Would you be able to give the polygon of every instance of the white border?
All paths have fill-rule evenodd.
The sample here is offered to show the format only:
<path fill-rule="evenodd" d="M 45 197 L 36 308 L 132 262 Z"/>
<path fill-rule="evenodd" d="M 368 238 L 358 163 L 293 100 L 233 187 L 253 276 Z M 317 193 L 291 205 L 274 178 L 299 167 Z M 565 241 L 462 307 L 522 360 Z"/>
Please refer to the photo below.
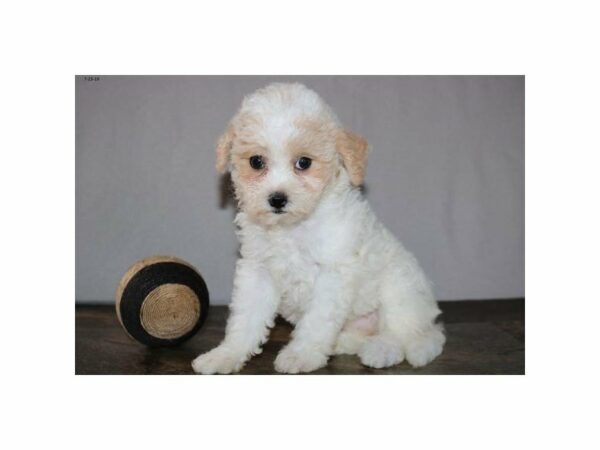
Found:
<path fill-rule="evenodd" d="M 404 4 L 374 0 L 337 2 L 311 1 L 289 3 L 257 0 L 253 2 L 66 2 L 25 2 L 3 8 L 3 104 L 3 240 L 5 244 L 3 306 L 3 410 L 5 414 L 3 440 L 26 446 L 76 445 L 94 448 L 271 447 L 311 448 L 352 447 L 536 448 L 551 444 L 580 448 L 599 442 L 594 432 L 595 415 L 588 411 L 598 398 L 597 278 L 598 274 L 598 117 L 597 16 L 588 2 L 558 3 L 427 1 Z M 75 377 L 73 357 L 74 241 L 74 74 L 526 74 L 527 262 L 527 375 L 519 377 Z"/>

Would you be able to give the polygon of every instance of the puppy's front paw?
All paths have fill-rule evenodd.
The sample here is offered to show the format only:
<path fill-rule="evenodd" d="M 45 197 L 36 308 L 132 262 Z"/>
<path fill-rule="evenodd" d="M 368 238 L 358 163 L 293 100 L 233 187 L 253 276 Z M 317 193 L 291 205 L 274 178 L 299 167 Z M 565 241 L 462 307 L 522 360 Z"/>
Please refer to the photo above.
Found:
<path fill-rule="evenodd" d="M 206 353 L 199 356 L 192 362 L 192 368 L 196 373 L 207 374 L 213 374 L 217 373 L 222 374 L 227 374 L 237 372 L 241 370 L 245 362 L 245 358 L 238 353 L 227 347 L 223 346 L 219 346 Z"/>
<path fill-rule="evenodd" d="M 275 360 L 275 370 L 281 373 L 288 373 L 293 374 L 303 372 L 310 372 L 325 366 L 327 363 L 327 356 L 315 349 L 311 350 L 307 349 L 299 350 L 289 345 L 280 351 Z"/>

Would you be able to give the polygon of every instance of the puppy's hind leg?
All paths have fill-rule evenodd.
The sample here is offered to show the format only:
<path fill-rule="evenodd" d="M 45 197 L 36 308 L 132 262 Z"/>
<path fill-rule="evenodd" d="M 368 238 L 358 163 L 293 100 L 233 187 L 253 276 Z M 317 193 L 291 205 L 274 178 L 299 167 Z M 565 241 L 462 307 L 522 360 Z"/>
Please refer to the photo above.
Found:
<path fill-rule="evenodd" d="M 336 353 L 357 354 L 364 365 L 375 368 L 382 368 L 395 365 L 403 361 L 404 357 L 402 344 L 397 336 L 392 333 L 387 332 L 383 327 L 385 323 L 381 321 L 380 316 L 381 312 L 377 310 L 369 314 L 358 318 L 346 323 L 342 332 L 339 336 L 336 347 Z"/>
<path fill-rule="evenodd" d="M 432 324 L 426 329 L 414 334 L 411 338 L 406 340 L 405 345 L 405 349 L 407 361 L 414 367 L 422 367 L 430 362 L 442 353 L 446 338 L 443 332 L 443 328 L 441 324 Z"/>
<path fill-rule="evenodd" d="M 399 363 L 405 358 L 413 367 L 419 367 L 429 363 L 442 352 L 445 339 L 441 325 L 434 323 L 436 317 L 440 313 L 430 288 L 423 275 L 417 267 L 412 267 L 404 270 L 395 269 L 382 279 L 381 292 L 381 302 L 379 312 L 379 334 L 369 339 L 359 351 L 359 355 L 362 363 L 368 366 L 377 368 L 386 367 Z"/>
<path fill-rule="evenodd" d="M 358 352 L 361 363 L 369 367 L 378 368 L 390 367 L 400 363 L 404 360 L 404 353 L 402 343 L 398 337 L 390 333 L 383 332 L 376 335 L 368 337 Z"/>
<path fill-rule="evenodd" d="M 377 334 L 379 318 L 377 310 L 372 313 L 347 321 L 337 338 L 334 350 L 334 354 L 345 354 L 354 355 L 358 353 L 370 336 Z"/>
<path fill-rule="evenodd" d="M 338 355 L 346 354 L 351 355 L 357 354 L 360 349 L 364 344 L 366 340 L 365 336 L 359 333 L 351 331 L 342 331 L 338 336 L 334 350 L 333 354 Z"/>

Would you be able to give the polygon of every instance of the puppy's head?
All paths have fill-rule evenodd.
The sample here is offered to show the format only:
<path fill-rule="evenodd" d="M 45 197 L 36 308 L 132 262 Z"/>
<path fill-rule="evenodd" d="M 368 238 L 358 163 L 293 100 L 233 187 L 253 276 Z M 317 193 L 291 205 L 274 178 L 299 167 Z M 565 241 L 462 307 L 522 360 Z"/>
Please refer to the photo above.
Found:
<path fill-rule="evenodd" d="M 330 109 L 316 93 L 299 84 L 275 83 L 257 91 L 244 99 L 243 104 L 217 143 L 217 170 L 222 173 L 230 170 L 239 206 L 253 221 L 265 226 L 294 224 L 306 218 L 313 211 L 327 187 L 336 182 L 344 182 L 358 186 L 363 181 L 368 150 L 367 142 L 361 137 L 340 127 L 338 120 Z M 347 176 L 340 176 L 343 170 Z"/>

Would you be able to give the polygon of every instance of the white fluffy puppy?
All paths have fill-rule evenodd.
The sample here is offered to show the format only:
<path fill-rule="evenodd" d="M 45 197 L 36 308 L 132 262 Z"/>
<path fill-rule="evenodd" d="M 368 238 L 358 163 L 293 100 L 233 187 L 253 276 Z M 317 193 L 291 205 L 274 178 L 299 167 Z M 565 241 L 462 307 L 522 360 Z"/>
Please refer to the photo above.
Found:
<path fill-rule="evenodd" d="M 195 359 L 192 364 L 194 371 L 206 374 L 238 372 L 252 355 L 259 354 L 278 313 L 295 326 L 290 343 L 281 350 L 275 361 L 275 370 L 285 373 L 309 372 L 324 367 L 332 354 L 357 354 L 364 365 L 376 368 L 388 367 L 406 360 L 415 367 L 426 365 L 441 353 L 445 340 L 441 326 L 434 321 L 440 312 L 426 278 L 416 260 L 375 217 L 358 187 L 363 182 L 369 144 L 361 137 L 342 128 L 336 116 L 317 94 L 302 85 L 275 83 L 248 95 L 217 144 L 217 168 L 221 173 L 230 170 L 239 208 L 235 221 L 241 245 L 225 338 L 219 346 Z"/>

